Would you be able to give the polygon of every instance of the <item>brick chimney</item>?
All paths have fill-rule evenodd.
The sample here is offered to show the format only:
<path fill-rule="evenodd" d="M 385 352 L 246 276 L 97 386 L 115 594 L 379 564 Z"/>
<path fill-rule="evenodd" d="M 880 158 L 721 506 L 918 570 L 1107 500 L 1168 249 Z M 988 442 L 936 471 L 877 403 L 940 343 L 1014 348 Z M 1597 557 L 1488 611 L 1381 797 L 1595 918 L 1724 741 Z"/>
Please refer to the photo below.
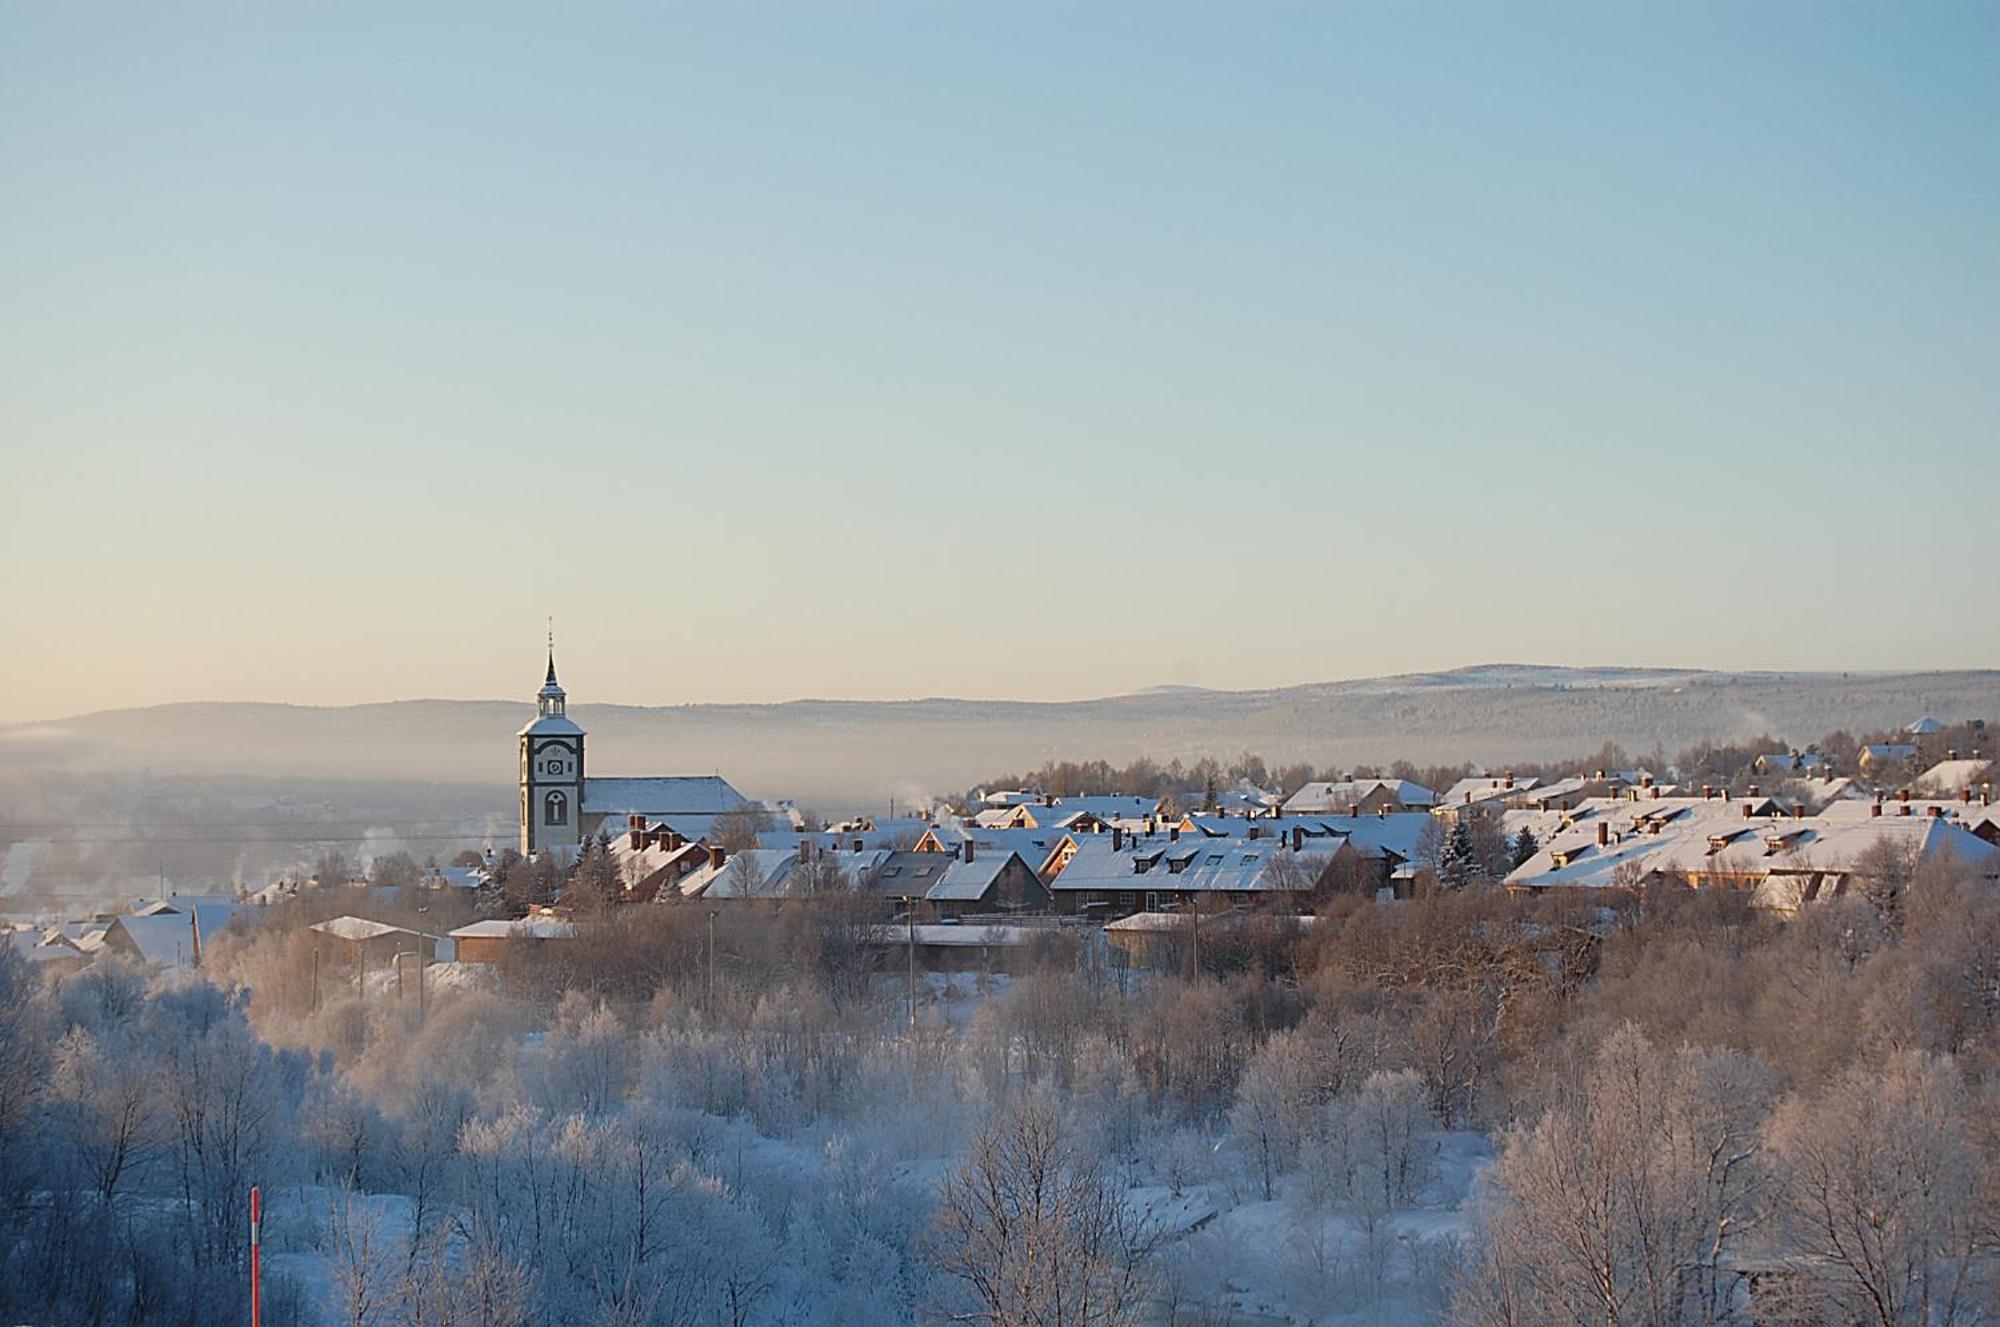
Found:
<path fill-rule="evenodd" d="M 1597 826 L 1597 844 L 1601 847 L 1607 846 L 1609 842 L 1609 826 L 1607 822 L 1600 821 Z"/>
<path fill-rule="evenodd" d="M 1114 825 L 1111 830 L 1112 840 L 1112 848 L 1114 853 L 1123 850 L 1124 834 L 1122 828 Z"/>
<path fill-rule="evenodd" d="M 708 861 L 711 869 L 720 870 L 727 860 L 727 852 L 725 848 L 719 845 L 713 845 L 708 848 Z"/>
<path fill-rule="evenodd" d="M 1358 803 L 1350 803 L 1348 810 L 1350 818 L 1358 818 L 1360 814 L 1360 807 Z"/>
<path fill-rule="evenodd" d="M 1882 815 L 1883 809 L 1882 803 L 1879 800 L 1872 804 L 1870 810 L 1871 818 L 1878 818 Z"/>
<path fill-rule="evenodd" d="M 1742 818 L 1751 820 L 1754 816 L 1754 804 L 1749 802 L 1744 802 L 1741 807 Z"/>
<path fill-rule="evenodd" d="M 966 863 L 971 863 L 975 861 L 976 847 L 974 839 L 969 836 L 963 841 L 963 858 Z"/>
<path fill-rule="evenodd" d="M 1294 826 L 1291 833 L 1291 847 L 1294 852 L 1299 852 L 1303 850 L 1305 834 L 1304 828 L 1300 826 Z"/>

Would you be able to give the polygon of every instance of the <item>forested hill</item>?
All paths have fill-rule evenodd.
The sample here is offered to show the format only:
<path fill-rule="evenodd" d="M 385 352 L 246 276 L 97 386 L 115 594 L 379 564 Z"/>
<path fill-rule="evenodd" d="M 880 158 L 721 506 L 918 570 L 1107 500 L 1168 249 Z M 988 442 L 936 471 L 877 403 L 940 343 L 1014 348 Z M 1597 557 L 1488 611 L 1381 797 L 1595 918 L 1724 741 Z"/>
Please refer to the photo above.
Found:
<path fill-rule="evenodd" d="M 997 769 L 1030 769 L 1052 759 L 1229 758 L 1252 750 L 1271 760 L 1334 764 L 1529 760 L 1584 755 L 1610 740 L 1636 753 L 1767 733 L 1800 744 L 1833 730 L 1898 727 L 1929 713 L 1946 720 L 2000 716 L 2000 670 L 1890 673 L 1733 673 L 1654 669 L 1592 669 L 1493 665 L 1442 672 L 1233 692 L 1176 687 L 1094 700 L 1040 703 L 942 699 L 883 702 L 803 700 L 783 704 L 653 707 L 576 703 L 570 712 L 590 730 L 589 768 L 596 773 L 722 772 L 750 793 L 796 796 L 826 807 L 914 797 L 963 787 Z M 0 728 L 0 767 L 55 765 L 76 769 L 468 782 L 510 785 L 515 777 L 514 731 L 533 712 L 530 704 L 500 701 L 421 700 L 332 708 L 236 703 L 188 704 L 95 713 L 53 723 Z"/>

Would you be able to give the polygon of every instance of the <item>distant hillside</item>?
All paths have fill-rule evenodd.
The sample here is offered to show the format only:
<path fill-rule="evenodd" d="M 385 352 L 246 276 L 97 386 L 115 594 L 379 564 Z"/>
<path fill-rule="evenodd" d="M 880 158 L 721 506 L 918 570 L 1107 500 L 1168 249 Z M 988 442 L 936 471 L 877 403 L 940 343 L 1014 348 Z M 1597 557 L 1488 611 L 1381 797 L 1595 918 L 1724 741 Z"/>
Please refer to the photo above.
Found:
<path fill-rule="evenodd" d="M 1244 692 L 1175 688 L 1089 701 L 1034 703 L 939 699 L 887 702 L 805 700 L 783 704 L 662 707 L 575 704 L 570 712 L 591 731 L 590 768 L 597 773 L 722 772 L 754 794 L 795 796 L 829 810 L 955 789 L 999 771 L 1032 768 L 1051 758 L 1232 757 L 1253 750 L 1271 760 L 1339 764 L 1393 760 L 1500 762 L 1587 754 L 1609 739 L 1637 752 L 1764 733 L 1803 743 L 1831 730 L 1899 726 L 1929 712 L 1947 720 L 2000 716 L 2000 670 L 1881 674 L 1708 672 L 1685 670 L 1488 665 L 1458 670 Z M 511 785 L 515 776 L 514 732 L 532 708 L 515 702 L 423 700 L 336 708 L 230 703 L 177 705 L 98 713 L 53 723 L 0 729 L 0 765 L 390 780 L 426 780 Z"/>

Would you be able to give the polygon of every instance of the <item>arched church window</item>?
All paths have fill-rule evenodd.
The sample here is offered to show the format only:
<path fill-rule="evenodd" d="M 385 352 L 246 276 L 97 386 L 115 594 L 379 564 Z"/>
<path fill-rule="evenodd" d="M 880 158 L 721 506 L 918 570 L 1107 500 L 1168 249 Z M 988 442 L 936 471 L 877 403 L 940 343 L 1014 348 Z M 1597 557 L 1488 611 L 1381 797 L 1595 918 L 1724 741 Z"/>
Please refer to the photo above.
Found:
<path fill-rule="evenodd" d="M 568 808 L 566 795 L 559 791 L 553 791 L 548 793 L 545 799 L 545 808 L 544 823 L 550 825 L 568 825 Z"/>

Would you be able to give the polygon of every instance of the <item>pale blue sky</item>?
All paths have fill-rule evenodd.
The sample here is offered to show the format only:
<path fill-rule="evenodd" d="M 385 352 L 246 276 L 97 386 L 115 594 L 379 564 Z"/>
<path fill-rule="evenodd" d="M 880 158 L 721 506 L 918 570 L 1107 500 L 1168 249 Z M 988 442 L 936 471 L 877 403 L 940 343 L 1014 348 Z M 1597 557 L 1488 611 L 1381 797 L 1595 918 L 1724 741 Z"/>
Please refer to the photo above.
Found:
<path fill-rule="evenodd" d="M 578 699 L 654 702 L 939 694 L 1066 697 L 1172 682 L 1247 687 L 1493 660 L 1780 668 L 1985 667 L 2000 660 L 1991 527 L 2000 471 L 2000 5 L 1675 4 L 951 5 L 587 9 L 545 6 L 0 6 L 0 554 L 8 571 L 6 719 L 176 699 L 351 700 L 530 693 L 547 611 Z"/>

